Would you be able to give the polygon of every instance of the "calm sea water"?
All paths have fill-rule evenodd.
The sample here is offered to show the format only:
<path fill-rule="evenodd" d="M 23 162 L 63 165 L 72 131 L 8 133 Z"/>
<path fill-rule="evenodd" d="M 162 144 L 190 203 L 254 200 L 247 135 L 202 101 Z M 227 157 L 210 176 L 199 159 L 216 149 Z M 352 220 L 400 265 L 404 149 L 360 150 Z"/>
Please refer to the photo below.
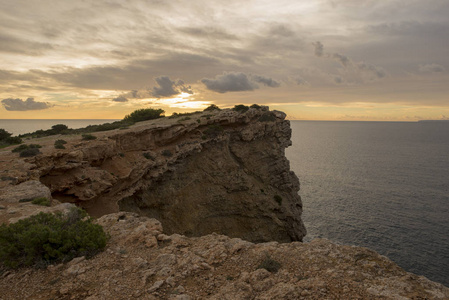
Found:
<path fill-rule="evenodd" d="M 304 210 L 303 217 L 308 233 L 305 242 L 318 237 L 326 238 L 339 243 L 368 247 L 390 258 L 406 270 L 426 277 L 449 286 L 449 123 L 340 122 L 291 121 L 293 146 L 287 149 L 286 154 L 291 164 L 292 169 L 300 179 Z"/>
<path fill-rule="evenodd" d="M 68 120 L 56 119 L 50 120 L 46 119 L 36 120 L 25 119 L 17 120 L 10 120 L 0 119 L 0 128 L 4 129 L 14 135 L 16 135 L 33 132 L 40 129 L 45 130 L 50 129 L 54 125 L 58 124 L 62 124 L 66 125 L 70 128 L 75 129 L 85 127 L 89 125 L 96 125 L 100 124 L 109 123 L 118 120 L 96 119 L 72 119 Z"/>

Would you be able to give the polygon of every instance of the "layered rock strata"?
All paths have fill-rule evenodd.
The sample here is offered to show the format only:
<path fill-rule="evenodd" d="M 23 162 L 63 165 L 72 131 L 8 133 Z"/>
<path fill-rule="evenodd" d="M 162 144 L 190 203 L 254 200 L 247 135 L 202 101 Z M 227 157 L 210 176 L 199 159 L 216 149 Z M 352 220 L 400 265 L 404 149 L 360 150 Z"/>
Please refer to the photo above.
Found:
<path fill-rule="evenodd" d="M 168 233 L 178 233 L 190 236 L 198 236 L 214 232 L 242 238 L 254 242 L 273 241 L 286 242 L 302 240 L 306 232 L 300 217 L 302 212 L 298 178 L 291 171 L 283 150 L 290 145 L 291 128 L 283 113 L 262 107 L 250 109 L 243 113 L 228 109 L 219 111 L 197 113 L 187 117 L 167 118 L 139 123 L 128 129 L 95 134 L 99 139 L 92 141 L 80 141 L 79 137 L 62 137 L 69 142 L 64 150 L 55 150 L 52 144 L 54 139 L 43 139 L 44 146 L 41 150 L 43 154 L 27 159 L 14 159 L 21 162 L 11 167 L 11 171 L 4 174 L 3 178 L 12 178 L 11 184 L 33 179 L 38 180 L 51 190 L 52 197 L 62 202 L 71 202 L 82 206 L 95 217 L 120 210 L 131 211 L 160 220 Z"/>

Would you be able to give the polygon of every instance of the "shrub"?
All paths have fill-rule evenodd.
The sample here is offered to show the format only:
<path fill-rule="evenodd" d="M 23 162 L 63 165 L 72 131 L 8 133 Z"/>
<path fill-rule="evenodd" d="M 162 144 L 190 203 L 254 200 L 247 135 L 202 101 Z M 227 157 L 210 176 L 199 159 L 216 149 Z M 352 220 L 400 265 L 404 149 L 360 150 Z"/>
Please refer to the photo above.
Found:
<path fill-rule="evenodd" d="M 82 140 L 93 140 L 97 139 L 97 137 L 90 134 L 82 134 Z"/>
<path fill-rule="evenodd" d="M 233 110 L 238 112 L 243 113 L 249 110 L 249 107 L 241 104 L 239 105 L 235 105 L 233 109 Z"/>
<path fill-rule="evenodd" d="M 277 195 L 273 195 L 275 196 L 273 197 L 276 202 L 280 205 L 282 204 L 282 200 L 283 200 L 281 196 Z"/>
<path fill-rule="evenodd" d="M 45 197 L 38 197 L 40 198 L 36 198 L 31 201 L 32 204 L 44 206 L 50 206 L 50 200 Z"/>
<path fill-rule="evenodd" d="M 257 104 L 254 104 L 249 107 L 251 108 L 259 109 L 262 107 Z"/>
<path fill-rule="evenodd" d="M 209 106 L 205 109 L 204 110 L 204 111 L 208 111 L 221 110 L 217 105 L 213 104 Z"/>
<path fill-rule="evenodd" d="M 59 139 L 54 142 L 55 146 L 57 144 L 61 144 L 62 145 L 67 144 L 67 141 L 60 139 Z"/>
<path fill-rule="evenodd" d="M 11 135 L 13 135 L 4 129 L 0 129 L 0 141 L 2 141 L 10 137 Z"/>
<path fill-rule="evenodd" d="M 78 208 L 72 208 L 67 215 L 61 213 L 51 214 L 42 212 L 38 214 L 9 225 L 4 224 L 0 225 L 0 264 L 10 268 L 15 268 L 25 266 L 40 266 L 52 263 L 66 262 L 78 256 L 83 256 L 91 257 L 103 249 L 106 245 L 108 237 L 101 226 L 93 223 L 91 218 L 89 218 L 85 212 Z"/>
<path fill-rule="evenodd" d="M 1 142 L 9 145 L 21 144 L 22 143 L 22 139 L 19 137 L 9 137 L 5 139 Z"/>
<path fill-rule="evenodd" d="M 67 143 L 65 140 L 59 139 L 54 142 L 54 147 L 57 149 L 65 149 L 65 148 L 64 144 L 68 144 Z"/>
<path fill-rule="evenodd" d="M 163 115 L 165 111 L 161 109 L 154 109 L 150 108 L 148 109 L 140 109 L 135 111 L 128 115 L 127 114 L 123 120 L 123 121 L 128 122 L 137 122 L 155 119 L 160 118 L 165 116 Z"/>
<path fill-rule="evenodd" d="M 21 151 L 19 156 L 22 157 L 32 157 L 37 155 L 41 153 L 38 148 L 30 148 Z"/>
<path fill-rule="evenodd" d="M 20 152 L 29 148 L 29 146 L 25 144 L 21 145 L 17 147 L 12 150 L 10 150 L 14 153 Z"/>
<path fill-rule="evenodd" d="M 53 134 L 58 134 L 68 129 L 68 126 L 63 124 L 55 124 L 57 125 L 53 125 L 51 130 Z"/>
<path fill-rule="evenodd" d="M 274 260 L 269 256 L 265 256 L 267 257 L 261 262 L 257 268 L 258 269 L 265 269 L 268 271 L 272 273 L 277 273 L 280 268 L 281 268 L 281 264 L 278 262 Z"/>

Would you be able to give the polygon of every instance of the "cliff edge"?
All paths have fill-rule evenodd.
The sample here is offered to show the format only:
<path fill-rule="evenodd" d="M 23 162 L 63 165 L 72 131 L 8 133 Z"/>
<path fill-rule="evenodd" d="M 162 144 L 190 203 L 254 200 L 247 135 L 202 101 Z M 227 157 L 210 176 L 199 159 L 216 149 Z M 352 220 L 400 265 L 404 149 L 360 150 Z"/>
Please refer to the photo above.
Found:
<path fill-rule="evenodd" d="M 158 219 L 169 234 L 177 233 L 189 236 L 200 236 L 214 232 L 255 242 L 274 241 L 284 242 L 301 241 L 306 232 L 301 220 L 302 206 L 299 192 L 299 180 L 290 169 L 284 150 L 290 145 L 291 128 L 283 112 L 269 111 L 268 107 L 257 107 L 241 112 L 228 109 L 211 111 L 141 122 L 125 130 L 117 130 L 94 134 L 99 138 L 89 141 L 81 141 L 80 136 L 64 136 L 32 140 L 44 146 L 41 150 L 42 154 L 28 159 L 7 158 L 4 152 L 0 158 L 12 164 L 2 174 L 2 178 L 11 178 L 9 182 L 15 184 L 35 179 L 50 189 L 51 197 L 61 202 L 75 203 L 83 207 L 92 215 L 96 217 L 123 210 Z M 63 137 L 68 142 L 62 150 L 54 149 L 53 140 Z"/>

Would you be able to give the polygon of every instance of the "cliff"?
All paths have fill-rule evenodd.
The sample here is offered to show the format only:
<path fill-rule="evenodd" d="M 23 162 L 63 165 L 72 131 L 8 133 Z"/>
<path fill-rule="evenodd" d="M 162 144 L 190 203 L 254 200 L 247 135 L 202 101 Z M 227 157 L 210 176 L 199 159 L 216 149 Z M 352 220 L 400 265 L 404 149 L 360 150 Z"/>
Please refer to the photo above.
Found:
<path fill-rule="evenodd" d="M 47 138 L 36 141 L 43 145 L 42 154 L 30 159 L 4 158 L 12 164 L 7 171 L 3 171 L 2 178 L 10 178 L 19 183 L 33 179 L 39 181 L 49 188 L 54 199 L 79 205 L 96 217 L 121 210 L 134 212 L 160 220 L 167 232 L 195 236 L 200 236 L 214 232 L 255 242 L 271 241 L 275 240 L 280 242 L 301 241 L 306 232 L 301 220 L 302 206 L 299 194 L 299 180 L 291 170 L 283 150 L 290 145 L 291 130 L 283 112 L 269 111 L 266 106 L 258 109 L 252 108 L 245 112 L 226 110 L 199 113 L 184 117 L 159 119 L 140 123 L 128 129 L 96 134 L 99 139 L 90 141 L 80 141 L 80 136 L 62 137 L 68 141 L 64 150 L 56 150 L 53 146 L 54 138 Z"/>

